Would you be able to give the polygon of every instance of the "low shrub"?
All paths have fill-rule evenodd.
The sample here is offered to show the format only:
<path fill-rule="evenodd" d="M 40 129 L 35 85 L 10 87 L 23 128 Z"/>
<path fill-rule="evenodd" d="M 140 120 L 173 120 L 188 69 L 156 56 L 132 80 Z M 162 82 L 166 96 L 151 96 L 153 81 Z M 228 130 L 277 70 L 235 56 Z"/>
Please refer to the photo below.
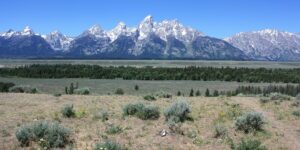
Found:
<path fill-rule="evenodd" d="M 238 118 L 239 117 L 243 114 L 243 112 L 240 105 L 238 104 L 230 104 L 228 110 L 226 111 L 226 115 L 229 119 L 233 120 Z"/>
<path fill-rule="evenodd" d="M 125 92 L 124 91 L 122 88 L 118 88 L 115 92 L 115 94 L 120 95 L 124 95 Z"/>
<path fill-rule="evenodd" d="M 104 143 L 97 143 L 94 149 L 95 150 L 125 150 L 125 148 L 124 148 L 119 144 L 115 142 L 111 141 L 107 141 Z"/>
<path fill-rule="evenodd" d="M 138 111 L 136 115 L 137 115 L 137 117 L 143 120 L 147 120 L 149 119 L 154 120 L 159 118 L 160 116 L 160 112 L 158 107 L 156 106 L 151 105 L 147 105 L 145 106 L 140 110 L 142 111 Z"/>
<path fill-rule="evenodd" d="M 109 119 L 109 115 L 107 111 L 99 111 L 101 112 L 97 112 L 94 116 L 94 119 L 99 120 L 101 120 L 103 122 L 108 120 Z"/>
<path fill-rule="evenodd" d="M 253 131 L 263 130 L 262 129 L 262 127 L 265 122 L 264 123 L 264 119 L 261 113 L 253 112 L 249 112 L 245 114 L 237 119 L 235 125 L 237 129 L 237 130 L 241 130 L 245 132 L 246 133 Z"/>
<path fill-rule="evenodd" d="M 89 95 L 90 93 L 90 88 L 84 87 L 86 88 L 79 88 L 74 90 L 74 94 L 81 95 Z"/>
<path fill-rule="evenodd" d="M 219 137 L 223 138 L 227 136 L 228 132 L 227 128 L 222 124 L 217 124 L 214 126 L 215 134 L 215 138 L 219 138 Z"/>
<path fill-rule="evenodd" d="M 186 120 L 190 119 L 189 113 L 191 112 L 190 106 L 189 105 L 186 101 L 182 100 L 179 101 L 175 102 L 170 106 L 170 107 L 165 110 L 164 114 L 166 118 L 167 121 L 171 121 L 176 123 L 179 122 L 184 122 Z"/>
<path fill-rule="evenodd" d="M 165 91 L 162 91 L 155 94 L 155 95 L 160 98 L 172 98 L 172 94 L 164 92 Z"/>
<path fill-rule="evenodd" d="M 56 123 L 42 122 L 36 122 L 31 124 L 23 126 L 22 126 L 17 130 L 16 135 L 17 139 L 21 144 L 23 146 L 27 146 L 31 142 L 38 142 L 43 145 L 43 148 L 52 148 L 63 147 L 70 143 L 70 133 L 71 133 L 69 129 L 62 126 Z"/>
<path fill-rule="evenodd" d="M 52 95 L 55 97 L 59 97 L 63 95 L 60 93 L 56 93 Z"/>
<path fill-rule="evenodd" d="M 290 96 L 279 93 L 270 93 L 270 97 L 269 95 L 270 99 L 271 100 L 291 100 L 291 97 Z"/>
<path fill-rule="evenodd" d="M 106 130 L 106 133 L 109 134 L 117 134 L 122 132 L 123 130 L 121 126 L 117 125 L 113 125 L 109 126 Z"/>
<path fill-rule="evenodd" d="M 300 100 L 300 94 L 297 94 L 295 98 L 296 100 Z"/>
<path fill-rule="evenodd" d="M 14 86 L 10 88 L 9 87 L 9 92 L 16 93 L 30 93 L 32 94 L 37 93 L 38 90 L 37 89 L 32 87 L 28 85 L 17 85 L 15 86 Z"/>
<path fill-rule="evenodd" d="M 74 108 L 73 105 L 67 104 L 69 105 L 65 105 L 62 109 L 61 112 L 63 116 L 64 117 L 68 118 L 75 117 L 75 112 L 73 108 Z"/>
<path fill-rule="evenodd" d="M 261 97 L 260 100 L 261 103 L 264 104 L 269 102 L 270 100 L 270 98 L 266 97 Z"/>
<path fill-rule="evenodd" d="M 142 110 L 144 106 L 144 104 L 140 103 L 130 103 L 126 105 L 125 106 L 123 109 L 123 113 L 125 116 L 130 115 L 134 115 L 138 112 Z"/>
<path fill-rule="evenodd" d="M 300 110 L 296 111 L 292 111 L 294 112 L 292 114 L 297 117 L 300 117 Z"/>
<path fill-rule="evenodd" d="M 15 86 L 15 84 L 11 82 L 0 82 L 0 92 L 9 92 L 9 89 L 14 86 Z"/>
<path fill-rule="evenodd" d="M 267 148 L 265 146 L 261 145 L 261 142 L 257 140 L 253 140 L 249 139 L 248 140 L 242 139 L 241 143 L 237 144 L 239 145 L 233 146 L 232 145 L 232 149 L 235 150 L 267 150 Z"/>
<path fill-rule="evenodd" d="M 160 116 L 159 108 L 155 106 L 151 105 L 145 105 L 141 103 L 136 103 L 134 104 L 127 104 L 123 109 L 123 115 L 125 116 L 130 115 L 134 115 L 141 119 L 145 120 L 150 119 L 158 119 Z"/>
<path fill-rule="evenodd" d="M 151 101 L 155 101 L 157 99 L 152 95 L 146 95 L 145 97 L 144 95 L 144 100 Z"/>

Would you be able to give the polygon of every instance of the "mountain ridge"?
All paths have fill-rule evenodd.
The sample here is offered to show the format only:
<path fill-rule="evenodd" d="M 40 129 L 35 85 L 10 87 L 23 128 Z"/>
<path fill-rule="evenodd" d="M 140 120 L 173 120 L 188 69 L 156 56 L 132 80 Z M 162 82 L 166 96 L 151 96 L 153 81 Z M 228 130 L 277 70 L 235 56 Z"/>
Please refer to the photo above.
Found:
<path fill-rule="evenodd" d="M 102 29 L 100 25 L 94 25 L 77 36 L 73 37 L 67 36 L 56 30 L 46 35 L 36 34 L 30 27 L 25 27 L 23 31 L 15 31 L 11 29 L 4 33 L 0 34 L 0 57 L 25 57 L 82 58 L 91 58 L 108 59 L 112 58 L 129 59 L 187 59 L 220 60 L 247 60 L 296 61 L 300 61 L 300 34 L 267 29 L 253 32 L 242 32 L 228 38 L 220 39 L 208 36 L 197 30 L 190 27 L 186 27 L 177 20 L 164 20 L 160 22 L 155 22 L 150 14 L 140 22 L 137 27 L 127 27 L 125 23 L 121 22 L 113 29 L 106 31 Z"/>

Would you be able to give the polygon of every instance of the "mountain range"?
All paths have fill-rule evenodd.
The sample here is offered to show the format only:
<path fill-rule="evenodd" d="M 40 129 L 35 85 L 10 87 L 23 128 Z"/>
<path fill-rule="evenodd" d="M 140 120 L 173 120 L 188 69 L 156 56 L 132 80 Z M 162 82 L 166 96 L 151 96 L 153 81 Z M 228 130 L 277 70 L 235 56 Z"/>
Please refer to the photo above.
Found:
<path fill-rule="evenodd" d="M 300 35 L 295 33 L 284 32 L 268 29 L 259 31 L 239 33 L 231 37 L 220 39 L 208 36 L 197 30 L 183 25 L 178 20 L 166 20 L 159 22 L 155 22 L 151 16 L 148 16 L 141 21 L 137 27 L 128 27 L 122 22 L 117 25 L 114 29 L 107 31 L 103 30 L 99 25 L 95 25 L 85 31 L 81 34 L 75 37 L 71 37 L 64 35 L 57 30 L 46 35 L 38 34 L 28 27 L 25 27 L 23 31 L 8 30 L 0 35 L 0 58 L 86 58 L 109 59 L 191 59 L 214 60 L 258 60 L 281 61 L 300 61 Z"/>

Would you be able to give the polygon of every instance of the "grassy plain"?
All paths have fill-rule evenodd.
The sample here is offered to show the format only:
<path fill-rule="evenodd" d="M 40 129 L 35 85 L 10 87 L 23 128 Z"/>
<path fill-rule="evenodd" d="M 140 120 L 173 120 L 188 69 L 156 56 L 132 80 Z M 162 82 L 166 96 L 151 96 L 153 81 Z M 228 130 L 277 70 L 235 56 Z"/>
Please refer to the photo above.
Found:
<path fill-rule="evenodd" d="M 260 67 L 269 68 L 300 68 L 300 62 L 281 62 L 259 61 L 216 61 L 194 60 L 36 60 L 14 59 L 0 59 L 0 67 L 15 67 L 34 64 L 85 64 L 105 66 L 124 66 L 143 67 L 147 66 L 160 67 L 185 67 L 189 66 L 208 67 L 236 67 L 257 68 L 262 68 Z"/>
<path fill-rule="evenodd" d="M 190 149 L 221 150 L 230 149 L 230 142 L 239 143 L 242 138 L 259 139 L 268 149 L 281 150 L 279 149 L 296 150 L 300 147 L 300 118 L 292 115 L 291 112 L 300 108 L 290 105 L 298 100 L 284 101 L 276 104 L 272 102 L 264 104 L 260 103 L 258 98 L 252 97 L 217 97 L 213 98 L 199 97 L 174 97 L 170 99 L 160 99 L 151 102 L 143 100 L 142 96 L 132 96 L 128 95 L 120 96 L 113 95 L 89 96 L 64 95 L 60 97 L 56 97 L 48 94 L 25 94 L 3 93 L 0 96 L 0 124 L 1 128 L 0 143 L 0 149 L 38 149 L 39 147 L 36 143 L 32 143 L 29 147 L 21 147 L 15 137 L 15 133 L 19 126 L 39 120 L 58 121 L 65 126 L 72 129 L 73 149 L 88 150 L 93 148 L 96 142 L 102 142 L 108 139 L 115 141 L 129 149 L 164 150 L 168 149 L 181 150 Z M 191 115 L 195 121 L 187 121 L 181 124 L 180 129 L 183 134 L 171 133 L 164 137 L 159 136 L 159 132 L 164 129 L 169 130 L 168 126 L 163 115 L 157 120 L 148 120 L 144 121 L 134 117 L 123 117 L 122 113 L 122 109 L 126 104 L 136 102 L 149 103 L 158 106 L 162 113 L 170 104 L 179 99 L 186 99 L 191 106 Z M 235 130 L 234 120 L 227 115 L 233 112 L 244 113 L 250 111 L 256 111 L 262 113 L 267 123 L 263 126 L 263 130 L 255 134 L 250 133 L 246 134 L 243 132 Z M 63 118 L 60 112 L 65 104 L 73 104 L 76 111 L 84 112 L 80 118 Z M 222 122 L 228 130 L 228 136 L 223 139 L 214 137 L 214 126 L 218 122 Z M 108 121 L 104 122 L 93 119 L 94 114 L 105 109 L 109 113 Z M 112 124 L 120 126 L 122 131 L 116 134 L 108 134 L 104 131 Z M 287 112 L 278 117 L 278 110 L 283 110 Z M 238 109 L 232 110 L 232 106 L 238 104 Z"/>

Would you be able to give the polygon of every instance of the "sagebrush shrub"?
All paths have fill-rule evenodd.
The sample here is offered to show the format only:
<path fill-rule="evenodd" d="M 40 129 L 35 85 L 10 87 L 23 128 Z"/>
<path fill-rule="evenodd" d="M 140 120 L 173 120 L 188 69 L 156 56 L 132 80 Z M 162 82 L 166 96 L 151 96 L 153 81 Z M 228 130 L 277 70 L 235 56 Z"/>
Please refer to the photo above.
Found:
<path fill-rule="evenodd" d="M 33 138 L 34 138 L 31 130 L 29 126 L 21 126 L 16 132 L 16 136 L 17 140 L 21 143 L 22 146 L 27 146 Z"/>
<path fill-rule="evenodd" d="M 109 134 L 117 134 L 122 132 L 123 130 L 121 126 L 117 125 L 113 125 L 109 126 L 106 130 L 106 133 Z"/>
<path fill-rule="evenodd" d="M 300 117 L 300 110 L 296 111 L 292 111 L 294 112 L 292 114 L 297 117 Z"/>
<path fill-rule="evenodd" d="M 295 100 L 300 100 L 300 94 L 297 94 L 295 98 L 297 99 Z"/>
<path fill-rule="evenodd" d="M 223 138 L 227 136 L 228 132 L 227 128 L 222 124 L 216 124 L 214 127 L 215 131 L 215 135 L 214 135 L 217 139 L 219 137 Z"/>
<path fill-rule="evenodd" d="M 115 92 L 115 94 L 120 95 L 124 95 L 125 92 L 124 91 L 122 88 L 118 88 Z"/>
<path fill-rule="evenodd" d="M 94 119 L 100 120 L 99 119 L 103 122 L 108 120 L 109 118 L 109 113 L 106 111 L 99 111 L 101 112 L 97 112 L 94 116 Z"/>
<path fill-rule="evenodd" d="M 157 92 L 155 95 L 160 98 L 172 98 L 172 94 L 162 91 L 161 92 Z"/>
<path fill-rule="evenodd" d="M 164 114 L 166 118 L 167 121 L 172 121 L 176 123 L 179 122 L 183 122 L 188 119 L 190 118 L 189 114 L 191 111 L 189 104 L 185 101 L 183 100 L 179 100 L 181 101 L 174 102 L 170 107 L 165 110 Z"/>
<path fill-rule="evenodd" d="M 261 113 L 255 112 L 249 112 L 245 114 L 237 119 L 235 125 L 238 130 L 241 130 L 245 132 L 246 133 L 253 131 L 263 130 L 262 129 L 262 127 L 265 122 L 264 123 L 264 119 Z"/>
<path fill-rule="evenodd" d="M 239 143 L 239 144 L 235 146 L 235 145 L 231 148 L 234 150 L 267 150 L 267 148 L 265 146 L 261 145 L 261 142 L 257 140 L 247 139 L 248 140 L 242 139 L 241 143 Z"/>
<path fill-rule="evenodd" d="M 46 148 L 50 148 L 63 147 L 70 142 L 70 133 L 71 133 L 69 129 L 62 126 L 56 123 L 42 122 L 35 122 L 33 123 L 28 125 L 22 126 L 17 130 L 16 135 L 17 139 L 21 144 L 22 146 L 27 145 L 31 142 L 40 142 L 45 146 L 50 146 Z"/>
<path fill-rule="evenodd" d="M 144 95 L 144 100 L 151 101 L 155 101 L 157 99 L 152 95 L 146 95 L 145 97 Z"/>
<path fill-rule="evenodd" d="M 158 107 L 156 106 L 151 105 L 147 105 L 145 106 L 140 110 L 142 111 L 138 111 L 136 115 L 137 115 L 137 117 L 143 120 L 152 119 L 152 120 L 157 119 L 160 117 L 160 112 Z"/>
<path fill-rule="evenodd" d="M 270 100 L 270 98 L 266 97 L 261 97 L 260 100 L 261 103 L 264 104 L 269 102 Z"/>
<path fill-rule="evenodd" d="M 15 86 L 14 86 L 10 88 L 9 87 L 9 92 L 16 93 L 30 93 L 32 94 L 37 93 L 38 90 L 37 89 L 32 87 L 28 85 L 17 85 Z"/>
<path fill-rule="evenodd" d="M 124 148 L 119 144 L 115 142 L 111 141 L 107 141 L 104 143 L 97 143 L 94 149 L 95 150 L 125 150 L 125 148 Z"/>
<path fill-rule="evenodd" d="M 79 88 L 74 90 L 74 94 L 81 95 L 89 95 L 90 93 L 90 88 L 84 87 L 86 88 Z"/>
<path fill-rule="evenodd" d="M 292 98 L 290 96 L 279 93 L 270 93 L 270 97 L 269 95 L 270 99 L 271 100 L 289 100 Z"/>
<path fill-rule="evenodd" d="M 127 116 L 128 115 L 134 115 L 141 119 L 145 120 L 150 119 L 158 119 L 160 116 L 160 112 L 158 107 L 151 105 L 145 105 L 141 103 L 136 103 L 134 104 L 127 104 L 123 109 L 123 115 Z"/>
<path fill-rule="evenodd" d="M 144 106 L 144 104 L 140 103 L 132 103 L 125 105 L 125 107 L 123 109 L 123 113 L 125 116 L 130 115 L 135 115 L 137 112 L 142 110 Z"/>
<path fill-rule="evenodd" d="M 63 107 L 61 111 L 63 116 L 68 118 L 75 117 L 75 112 L 73 108 L 74 108 L 73 105 L 67 104 L 69 105 L 66 105 Z"/>

